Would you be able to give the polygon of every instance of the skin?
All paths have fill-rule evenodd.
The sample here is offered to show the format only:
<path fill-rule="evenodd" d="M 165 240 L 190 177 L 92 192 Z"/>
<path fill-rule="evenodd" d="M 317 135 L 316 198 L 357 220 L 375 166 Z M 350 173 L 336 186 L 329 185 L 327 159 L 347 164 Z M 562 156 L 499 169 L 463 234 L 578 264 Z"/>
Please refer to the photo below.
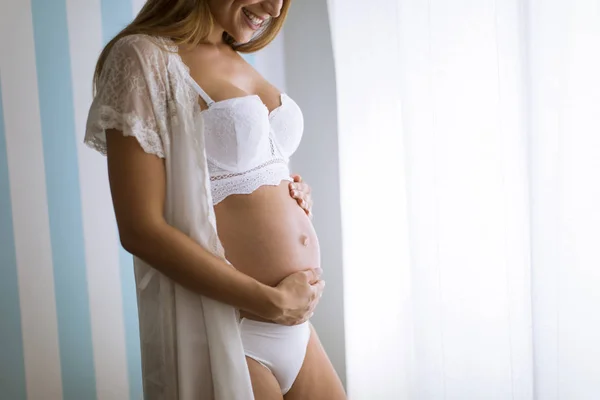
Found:
<path fill-rule="evenodd" d="M 108 130 L 107 135 L 107 160 L 110 186 L 121 242 L 126 250 L 147 262 L 162 273 L 188 289 L 274 322 L 286 325 L 293 325 L 307 320 L 318 302 L 325 283 L 320 280 L 321 269 L 308 269 L 288 276 L 275 287 L 268 286 L 245 274 L 228 266 L 226 262 L 214 256 L 192 239 L 166 222 L 163 215 L 166 183 L 164 162 L 156 156 L 144 152 L 135 138 L 124 136 L 120 131 Z"/>
<path fill-rule="evenodd" d="M 143 151 L 135 139 L 113 130 L 107 133 L 108 166 L 111 191 L 122 244 L 128 251 L 145 260 L 168 277 L 191 290 L 238 308 L 244 317 L 287 325 L 303 323 L 310 318 L 323 292 L 318 242 L 310 221 L 312 202 L 309 187 L 296 175 L 292 184 L 284 180 L 279 186 L 263 186 L 251 194 L 229 196 L 215 207 L 218 235 L 225 249 L 226 257 L 236 268 L 231 268 L 183 233 L 167 224 L 163 216 L 165 196 L 165 168 L 162 160 Z M 215 23 L 207 42 L 195 48 L 180 48 L 180 57 L 189 67 L 191 76 L 216 101 L 256 94 L 270 111 L 280 106 L 280 92 L 266 81 L 221 39 L 225 30 L 239 42 L 249 41 L 255 32 L 242 12 L 243 7 L 261 18 L 276 18 L 280 13 L 282 0 L 208 0 Z M 346 399 L 345 394 L 339 379 L 320 343 L 313 327 L 303 366 L 291 390 L 284 399 Z M 282 398 L 280 388 L 270 371 L 252 359 L 247 359 L 256 399 Z M 308 238 L 309 245 L 300 244 L 301 238 Z M 199 99 L 202 109 L 207 106 Z"/>
<path fill-rule="evenodd" d="M 190 67 L 191 75 L 210 95 L 216 101 L 233 97 L 241 97 L 248 94 L 257 94 L 270 111 L 279 105 L 279 91 L 261 77 L 227 46 L 221 44 L 222 31 L 226 31 L 240 43 L 249 41 L 255 33 L 252 27 L 246 22 L 242 7 L 264 20 L 278 17 L 282 6 L 282 0 L 244 0 L 236 1 L 210 0 L 211 11 L 216 23 L 210 38 L 211 43 L 196 49 L 188 49 L 181 54 L 184 61 Z M 311 335 L 303 365 L 290 391 L 283 397 L 278 383 L 271 372 L 261 364 L 247 357 L 254 393 L 257 400 L 281 399 L 292 400 L 330 400 L 347 399 L 343 387 L 314 329 L 311 324 Z M 248 213 L 255 213 L 261 218 L 261 205 L 272 203 L 267 208 L 264 219 L 277 218 L 284 220 L 286 216 L 277 214 L 278 205 L 276 189 L 261 197 L 261 188 L 251 195 L 243 197 L 243 203 L 237 205 Z M 260 267 L 264 265 L 262 258 L 247 266 L 241 264 L 243 260 L 252 259 L 251 252 L 240 250 L 240 263 L 232 263 L 249 274 L 268 284 L 276 282 L 281 278 L 281 274 L 293 272 L 275 264 L 266 272 Z M 219 219 L 226 220 L 228 211 L 235 208 L 228 208 L 227 198 L 216 209 L 219 234 L 224 240 L 225 251 L 233 253 L 230 260 L 243 245 L 229 240 L 228 229 L 239 230 L 239 225 L 254 225 L 244 223 L 244 215 L 234 214 L 234 222 L 231 227 L 220 223 Z M 298 204 L 311 216 L 312 200 L 309 187 L 296 175 L 290 188 L 292 196 L 299 194 Z M 290 259 L 296 248 L 285 241 L 278 241 L 276 248 L 290 249 L 285 256 Z M 253 230 L 250 236 L 259 236 L 263 234 L 263 230 Z M 290 230 L 294 230 L 294 219 L 289 222 Z M 260 320 L 254 316 L 241 313 L 246 317 Z M 277 250 L 269 248 L 269 253 Z M 300 228 L 298 236 L 304 231 Z M 231 199 L 232 204 L 238 200 Z M 310 254 L 305 257 L 311 258 Z"/>

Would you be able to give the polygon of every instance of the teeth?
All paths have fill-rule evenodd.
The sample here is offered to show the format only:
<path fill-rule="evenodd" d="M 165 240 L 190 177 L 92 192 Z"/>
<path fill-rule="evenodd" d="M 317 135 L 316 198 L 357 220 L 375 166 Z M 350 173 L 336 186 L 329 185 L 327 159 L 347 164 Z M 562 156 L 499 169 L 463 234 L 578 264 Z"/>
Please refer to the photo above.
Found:
<path fill-rule="evenodd" d="M 242 9 L 244 13 L 251 21 L 254 25 L 261 26 L 264 21 L 253 14 L 249 11 L 245 9 Z"/>

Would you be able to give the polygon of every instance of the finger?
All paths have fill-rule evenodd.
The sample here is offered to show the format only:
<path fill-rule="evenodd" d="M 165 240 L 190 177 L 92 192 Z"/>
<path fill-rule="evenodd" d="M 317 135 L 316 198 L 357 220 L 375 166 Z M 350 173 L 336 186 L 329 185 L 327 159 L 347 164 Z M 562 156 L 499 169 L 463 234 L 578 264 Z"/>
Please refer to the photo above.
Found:
<path fill-rule="evenodd" d="M 323 272 L 322 268 L 318 267 L 314 269 L 314 271 L 318 280 L 322 279 L 321 278 L 321 276 Z M 324 283 L 323 284 L 324 286 Z"/>
<path fill-rule="evenodd" d="M 310 188 L 309 186 L 304 184 L 290 183 L 289 187 L 290 193 L 292 197 L 297 198 L 301 196 L 304 198 L 309 198 L 311 197 L 310 192 Z"/>
<path fill-rule="evenodd" d="M 320 280 L 311 285 L 313 290 L 314 298 L 317 300 L 321 297 L 325 287 L 325 282 L 324 280 Z"/>
<path fill-rule="evenodd" d="M 320 281 L 320 277 L 322 273 L 322 269 L 320 268 L 314 268 L 316 269 L 311 269 L 303 271 L 302 271 L 307 279 L 308 282 L 312 285 L 316 284 Z"/>
<path fill-rule="evenodd" d="M 293 198 L 297 199 L 304 198 L 305 194 L 302 190 L 293 184 L 291 184 L 295 186 L 290 186 L 290 194 Z"/>
<path fill-rule="evenodd" d="M 300 207 L 307 211 L 309 210 L 308 204 L 306 200 L 302 198 L 298 198 L 297 201 Z"/>
<path fill-rule="evenodd" d="M 296 200 L 298 205 L 307 211 L 311 209 L 312 200 L 310 199 L 310 195 L 306 195 L 305 193 L 296 191 L 292 191 L 291 193 L 292 197 Z"/>
<path fill-rule="evenodd" d="M 301 319 L 295 322 L 294 325 L 299 325 L 304 323 L 308 321 L 313 315 L 313 313 L 310 313 L 306 315 Z"/>
<path fill-rule="evenodd" d="M 301 176 L 297 174 L 295 174 L 291 176 L 295 183 L 296 182 L 302 182 L 303 180 Z"/>
<path fill-rule="evenodd" d="M 307 213 L 311 210 L 313 203 L 312 197 L 310 193 L 310 188 L 307 184 L 303 188 L 299 189 L 295 189 L 291 191 L 292 197 L 296 199 L 298 203 L 298 205 L 302 207 Z"/>
<path fill-rule="evenodd" d="M 306 207 L 307 211 L 310 211 L 312 209 L 313 203 L 312 199 L 311 198 L 307 198 L 305 199 L 306 203 Z"/>
<path fill-rule="evenodd" d="M 314 281 L 315 282 L 319 280 L 318 279 L 317 275 L 314 270 L 310 269 L 310 270 L 303 271 L 303 275 L 304 274 L 307 281 L 312 285 Z"/>
<path fill-rule="evenodd" d="M 298 182 L 290 182 L 289 185 L 290 190 L 297 190 L 302 192 L 309 193 L 311 192 L 311 186 L 301 181 Z"/>
<path fill-rule="evenodd" d="M 309 194 L 311 191 L 311 186 L 303 182 L 299 182 L 293 184 L 296 189 L 304 193 Z"/>

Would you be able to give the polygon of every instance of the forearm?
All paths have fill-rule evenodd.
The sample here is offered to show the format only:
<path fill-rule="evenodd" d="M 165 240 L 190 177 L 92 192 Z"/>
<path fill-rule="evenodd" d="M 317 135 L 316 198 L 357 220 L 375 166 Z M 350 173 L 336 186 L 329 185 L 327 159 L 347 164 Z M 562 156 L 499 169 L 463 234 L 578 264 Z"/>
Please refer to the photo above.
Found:
<path fill-rule="evenodd" d="M 128 234 L 126 239 L 121 234 L 123 243 L 127 250 L 148 263 L 175 282 L 197 293 L 259 316 L 270 319 L 277 311 L 277 299 L 275 290 L 240 272 L 230 266 L 223 260 L 215 256 L 192 239 L 180 231 L 165 223 L 161 223 L 151 227 L 140 229 L 138 234 Z"/>

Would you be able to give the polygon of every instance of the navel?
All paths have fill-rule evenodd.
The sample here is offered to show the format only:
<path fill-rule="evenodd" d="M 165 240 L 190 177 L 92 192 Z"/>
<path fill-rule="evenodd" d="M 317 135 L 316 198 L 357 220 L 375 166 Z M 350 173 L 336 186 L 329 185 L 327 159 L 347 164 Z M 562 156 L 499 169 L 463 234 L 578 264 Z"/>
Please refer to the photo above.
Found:
<path fill-rule="evenodd" d="M 310 241 L 309 237 L 306 235 L 302 235 L 300 241 L 301 239 L 301 242 L 305 247 L 309 245 Z"/>

